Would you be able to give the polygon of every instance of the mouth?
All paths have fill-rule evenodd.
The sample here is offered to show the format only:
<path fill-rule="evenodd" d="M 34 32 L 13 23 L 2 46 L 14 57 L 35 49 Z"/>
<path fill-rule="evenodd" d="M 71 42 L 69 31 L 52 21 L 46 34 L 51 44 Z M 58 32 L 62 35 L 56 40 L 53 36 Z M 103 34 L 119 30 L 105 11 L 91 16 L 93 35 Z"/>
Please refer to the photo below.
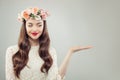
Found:
<path fill-rule="evenodd" d="M 30 33 L 34 36 L 35 36 L 39 33 Z"/>

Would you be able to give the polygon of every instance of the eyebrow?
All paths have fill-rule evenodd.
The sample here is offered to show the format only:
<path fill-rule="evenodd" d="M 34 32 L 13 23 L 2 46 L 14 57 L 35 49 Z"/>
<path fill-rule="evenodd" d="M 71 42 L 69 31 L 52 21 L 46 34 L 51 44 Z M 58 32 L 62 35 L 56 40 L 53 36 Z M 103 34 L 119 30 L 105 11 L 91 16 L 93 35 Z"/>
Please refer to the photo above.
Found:
<path fill-rule="evenodd" d="M 27 24 L 31 24 L 33 23 L 29 23 Z"/>
<path fill-rule="evenodd" d="M 39 25 L 37 24 L 42 24 L 42 22 L 39 22 L 35 24 Z M 29 22 L 28 24 L 32 24 L 34 23 Z"/>
<path fill-rule="evenodd" d="M 42 24 L 42 22 L 38 22 L 37 24 Z"/>

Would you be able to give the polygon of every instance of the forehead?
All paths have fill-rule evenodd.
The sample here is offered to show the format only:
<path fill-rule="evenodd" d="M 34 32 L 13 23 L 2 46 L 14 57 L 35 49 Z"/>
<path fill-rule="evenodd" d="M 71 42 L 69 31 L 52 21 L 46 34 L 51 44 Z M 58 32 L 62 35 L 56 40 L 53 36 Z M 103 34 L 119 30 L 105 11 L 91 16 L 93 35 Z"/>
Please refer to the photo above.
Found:
<path fill-rule="evenodd" d="M 38 20 L 32 19 L 28 19 L 26 22 L 26 24 L 32 23 L 33 24 L 43 23 L 43 20 Z"/>

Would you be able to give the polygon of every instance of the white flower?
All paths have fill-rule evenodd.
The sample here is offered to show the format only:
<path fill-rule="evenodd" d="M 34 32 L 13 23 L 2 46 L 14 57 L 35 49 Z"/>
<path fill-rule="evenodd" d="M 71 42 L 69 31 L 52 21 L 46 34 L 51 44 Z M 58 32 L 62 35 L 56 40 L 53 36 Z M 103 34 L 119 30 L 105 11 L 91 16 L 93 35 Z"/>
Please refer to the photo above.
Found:
<path fill-rule="evenodd" d="M 37 15 L 35 16 L 35 20 L 41 20 L 41 17 Z"/>

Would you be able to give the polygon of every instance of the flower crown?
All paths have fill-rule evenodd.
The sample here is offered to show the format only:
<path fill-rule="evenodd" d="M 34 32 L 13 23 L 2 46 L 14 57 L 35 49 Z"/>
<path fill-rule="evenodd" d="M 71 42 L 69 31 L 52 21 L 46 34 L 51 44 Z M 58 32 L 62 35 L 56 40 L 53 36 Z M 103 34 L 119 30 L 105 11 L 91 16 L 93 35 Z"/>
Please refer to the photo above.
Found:
<path fill-rule="evenodd" d="M 18 15 L 18 20 L 21 22 L 25 21 L 23 20 L 28 20 L 30 18 L 36 19 L 37 20 L 41 20 L 39 19 L 44 20 L 46 20 L 46 17 L 50 16 L 48 15 L 50 14 L 46 11 L 42 9 L 40 9 L 36 7 L 32 8 L 28 8 L 24 10 L 19 14 Z"/>

